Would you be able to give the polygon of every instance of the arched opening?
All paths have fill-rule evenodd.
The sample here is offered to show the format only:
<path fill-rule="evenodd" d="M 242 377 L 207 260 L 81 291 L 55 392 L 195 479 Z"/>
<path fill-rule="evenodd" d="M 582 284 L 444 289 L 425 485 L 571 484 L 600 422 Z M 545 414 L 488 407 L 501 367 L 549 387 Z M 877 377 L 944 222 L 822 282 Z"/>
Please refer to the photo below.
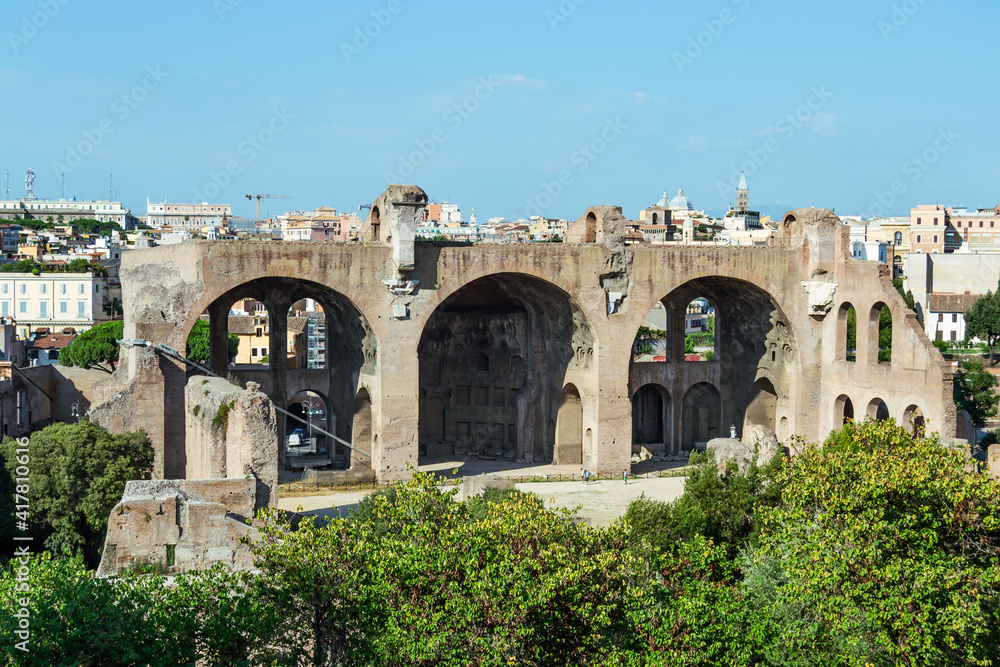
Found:
<path fill-rule="evenodd" d="M 659 224 L 658 219 L 658 213 L 654 212 L 652 214 L 652 222 L 651 224 L 655 226 Z"/>
<path fill-rule="evenodd" d="M 671 416 L 668 411 L 664 426 L 667 444 L 676 452 L 690 447 L 695 442 L 707 442 L 708 437 L 727 437 L 733 425 L 739 434 L 752 423 L 774 432 L 777 416 L 789 392 L 788 388 L 799 368 L 797 344 L 790 322 L 774 298 L 758 286 L 743 280 L 719 276 L 692 279 L 676 288 L 660 301 L 647 316 L 635 347 L 630 372 L 630 389 L 634 394 L 645 385 L 660 385 L 676 402 L 677 413 Z M 640 355 L 642 342 L 656 343 L 659 354 Z M 663 341 L 651 340 L 648 330 L 662 330 Z M 695 391 L 687 397 L 688 389 L 702 383 L 713 390 Z M 704 361 L 711 358 L 712 363 L 687 363 L 688 359 Z"/>
<path fill-rule="evenodd" d="M 367 319 L 349 298 L 324 285 L 306 280 L 270 277 L 247 282 L 218 297 L 207 309 L 214 320 L 241 323 L 240 354 L 275 362 L 266 367 L 260 364 L 238 364 L 220 368 L 216 362 L 216 351 L 225 347 L 224 330 L 212 326 L 212 365 L 215 372 L 242 386 L 249 381 L 256 382 L 278 407 L 285 406 L 292 396 L 305 392 L 313 392 L 323 397 L 327 431 L 344 441 L 350 441 L 353 409 L 359 386 L 374 383 L 378 356 L 378 341 Z M 326 456 L 335 465 L 338 454 L 345 463 L 350 456 L 346 447 L 316 440 L 316 450 L 326 447 Z M 279 438 L 285 438 L 296 427 L 280 412 L 277 417 Z M 292 462 L 283 443 L 279 448 L 279 465 L 286 468 Z M 264 309 L 265 303 L 273 312 Z"/>
<path fill-rule="evenodd" d="M 898 246 L 902 245 L 902 234 L 899 230 L 894 233 L 894 246 Z"/>
<path fill-rule="evenodd" d="M 589 212 L 586 219 L 586 225 L 584 243 L 597 243 L 597 220 L 596 216 L 593 212 Z"/>
<path fill-rule="evenodd" d="M 285 420 L 284 444 L 286 467 L 301 469 L 305 467 L 323 467 L 331 465 L 342 468 L 346 466 L 346 460 L 341 460 L 337 466 L 335 448 L 326 435 L 320 431 L 335 432 L 336 426 L 327 398 L 318 392 L 312 391 L 302 391 L 295 394 L 284 407 L 293 416 Z"/>
<path fill-rule="evenodd" d="M 892 317 L 889 308 L 881 302 L 872 307 L 869 318 L 869 363 L 891 363 L 892 349 Z"/>
<path fill-rule="evenodd" d="M 672 449 L 669 435 L 672 423 L 671 404 L 669 392 L 660 385 L 647 384 L 639 388 L 632 400 L 632 453 L 638 453 L 643 446 L 659 455 L 664 455 Z"/>
<path fill-rule="evenodd" d="M 924 435 L 925 420 L 921 409 L 915 405 L 910 405 L 905 410 L 903 416 L 903 423 L 908 432 L 915 437 L 919 437 Z"/>
<path fill-rule="evenodd" d="M 856 312 L 853 306 L 849 303 L 845 302 L 840 307 L 838 311 L 837 328 L 837 346 L 838 354 L 837 359 L 852 362 L 856 362 L 857 328 L 857 323 Z"/>
<path fill-rule="evenodd" d="M 773 431 L 775 430 L 775 415 L 778 397 L 772 382 L 765 377 L 761 377 L 754 384 L 752 397 L 747 407 L 745 421 L 743 425 L 744 431 L 752 425 L 759 425 Z"/>
<path fill-rule="evenodd" d="M 289 308 L 287 323 L 287 343 L 286 352 L 288 370 L 309 369 L 321 369 L 326 367 L 326 352 L 327 342 L 325 321 L 326 317 L 322 304 L 312 298 L 303 298 L 296 302 Z"/>
<path fill-rule="evenodd" d="M 262 302 L 254 298 L 243 298 L 233 303 L 229 310 L 227 331 L 230 336 L 235 336 L 237 340 L 237 354 L 230 358 L 229 369 L 234 370 L 257 370 L 270 367 L 271 358 L 270 341 L 270 318 L 266 307 Z"/>
<path fill-rule="evenodd" d="M 419 456 L 439 460 L 455 456 L 474 456 L 530 463 L 552 463 L 556 461 L 557 419 L 563 400 L 563 386 L 591 386 L 595 369 L 593 362 L 594 336 L 586 316 L 570 295 L 550 283 L 524 274 L 500 273 L 477 279 L 454 292 L 435 309 L 422 333 L 418 349 L 420 397 Z M 573 443 L 581 450 L 582 422 Z"/>
<path fill-rule="evenodd" d="M 563 390 L 557 414 L 555 448 L 553 463 L 557 465 L 576 464 L 583 464 L 583 407 L 580 393 L 574 385 L 568 384 Z"/>
<path fill-rule="evenodd" d="M 637 332 L 633 346 L 633 360 L 640 362 L 664 362 L 668 360 L 667 337 L 668 324 L 667 323 L 669 316 L 662 302 L 657 302 L 647 316 Z"/>
<path fill-rule="evenodd" d="M 721 421 L 721 400 L 718 390 L 712 385 L 705 383 L 700 383 L 691 387 L 685 394 L 683 406 L 683 437 L 682 448 L 687 450 L 704 449 L 708 441 L 722 436 Z"/>
<path fill-rule="evenodd" d="M 372 242 L 380 242 L 382 239 L 381 234 L 380 211 L 378 206 L 373 206 L 371 210 L 371 224 Z"/>
<path fill-rule="evenodd" d="M 869 404 L 866 411 L 866 416 L 871 419 L 878 421 L 885 421 L 889 419 L 889 412 L 885 402 L 878 398 L 874 398 Z"/>
<path fill-rule="evenodd" d="M 685 344 L 684 342 L 685 361 L 714 361 L 716 357 L 716 307 L 706 298 L 700 297 L 691 301 L 686 308 L 684 322 Z"/>
<path fill-rule="evenodd" d="M 837 427 L 855 419 L 855 415 L 853 403 L 849 397 L 845 395 L 840 395 L 835 402 L 835 412 L 834 419 Z"/>
<path fill-rule="evenodd" d="M 350 450 L 350 465 L 352 469 L 358 466 L 370 467 L 371 461 L 370 457 L 360 453 L 365 451 L 372 455 L 376 440 L 373 434 L 372 405 L 369 393 L 364 387 L 358 391 L 354 405 L 352 425 L 350 442 L 355 449 Z"/>

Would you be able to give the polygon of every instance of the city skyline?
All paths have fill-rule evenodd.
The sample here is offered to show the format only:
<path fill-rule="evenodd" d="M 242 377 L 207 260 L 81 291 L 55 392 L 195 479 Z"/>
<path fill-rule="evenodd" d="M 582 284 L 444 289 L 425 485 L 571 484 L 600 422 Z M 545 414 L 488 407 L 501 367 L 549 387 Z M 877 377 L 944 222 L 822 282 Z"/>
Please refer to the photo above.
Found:
<path fill-rule="evenodd" d="M 58 200 L 62 175 L 67 198 L 103 198 L 113 170 L 118 197 L 141 216 L 147 199 L 232 204 L 234 215 L 256 216 L 246 194 L 283 193 L 296 199 L 261 209 L 270 215 L 331 205 L 346 212 L 373 201 L 391 180 L 419 185 L 436 201 L 449 201 L 480 218 L 541 216 L 574 219 L 593 204 L 621 205 L 629 218 L 682 186 L 696 208 L 718 215 L 736 201 L 735 186 L 742 170 L 748 175 L 752 207 L 772 216 L 796 207 L 829 207 L 844 215 L 904 215 L 916 204 L 995 206 L 999 167 L 987 157 L 995 151 L 994 108 L 1000 48 L 984 38 L 940 49 L 940 35 L 955 36 L 999 13 L 986 1 L 950 6 L 921 1 L 779 7 L 738 0 L 699 6 L 656 7 L 568 0 L 535 6 L 522 1 L 489 8 L 448 2 L 426 10 L 400 0 L 333 7 L 315 1 L 279 11 L 234 0 L 175 3 L 161 10 L 114 1 L 97 12 L 67 0 L 8 3 L 0 11 L 7 26 L 0 78 L 26 99 L 4 111 L 2 170 L 10 172 L 12 198 L 22 196 L 24 169 L 36 170 L 36 196 Z M 79 35 L 111 35 L 106 48 L 84 48 Z"/>

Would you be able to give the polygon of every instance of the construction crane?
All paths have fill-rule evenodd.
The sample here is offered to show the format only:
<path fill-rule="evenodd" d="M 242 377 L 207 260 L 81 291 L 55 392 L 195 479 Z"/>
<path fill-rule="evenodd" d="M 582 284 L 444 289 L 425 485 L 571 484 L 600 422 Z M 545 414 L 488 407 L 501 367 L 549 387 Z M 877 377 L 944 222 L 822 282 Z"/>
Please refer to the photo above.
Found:
<path fill-rule="evenodd" d="M 260 199 L 293 199 L 293 196 L 285 195 L 259 194 L 253 195 L 247 194 L 246 197 L 249 200 L 257 199 L 257 225 L 259 226 L 261 220 L 260 215 Z"/>

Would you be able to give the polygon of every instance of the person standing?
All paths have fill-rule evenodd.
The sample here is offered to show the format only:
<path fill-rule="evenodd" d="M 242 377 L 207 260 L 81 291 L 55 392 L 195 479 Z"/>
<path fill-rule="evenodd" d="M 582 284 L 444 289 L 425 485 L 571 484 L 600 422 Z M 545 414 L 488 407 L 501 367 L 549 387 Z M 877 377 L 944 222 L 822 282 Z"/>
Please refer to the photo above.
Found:
<path fill-rule="evenodd" d="M 626 468 L 623 472 L 623 476 L 624 484 L 628 485 L 629 472 Z"/>
<path fill-rule="evenodd" d="M 581 480 L 582 483 L 586 483 L 586 473 L 584 468 L 581 468 L 580 476 Z"/>

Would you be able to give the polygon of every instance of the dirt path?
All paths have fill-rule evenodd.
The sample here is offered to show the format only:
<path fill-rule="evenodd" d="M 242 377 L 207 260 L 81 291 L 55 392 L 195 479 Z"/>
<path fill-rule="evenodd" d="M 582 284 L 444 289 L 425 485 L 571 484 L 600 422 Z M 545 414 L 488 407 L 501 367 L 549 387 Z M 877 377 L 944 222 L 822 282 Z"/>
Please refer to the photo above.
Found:
<path fill-rule="evenodd" d="M 581 482 L 542 482 L 516 484 L 517 488 L 535 493 L 541 497 L 548 506 L 566 508 L 582 506 L 578 514 L 590 519 L 593 526 L 608 526 L 624 514 L 632 500 L 644 494 L 649 498 L 664 501 L 671 501 L 683 493 L 685 479 L 681 477 L 666 478 L 632 479 L 627 486 L 620 480 L 602 480 L 585 485 Z M 278 508 L 290 511 L 300 510 L 308 514 L 323 516 L 345 516 L 348 510 L 371 491 L 350 491 L 319 496 L 279 498 Z"/>

